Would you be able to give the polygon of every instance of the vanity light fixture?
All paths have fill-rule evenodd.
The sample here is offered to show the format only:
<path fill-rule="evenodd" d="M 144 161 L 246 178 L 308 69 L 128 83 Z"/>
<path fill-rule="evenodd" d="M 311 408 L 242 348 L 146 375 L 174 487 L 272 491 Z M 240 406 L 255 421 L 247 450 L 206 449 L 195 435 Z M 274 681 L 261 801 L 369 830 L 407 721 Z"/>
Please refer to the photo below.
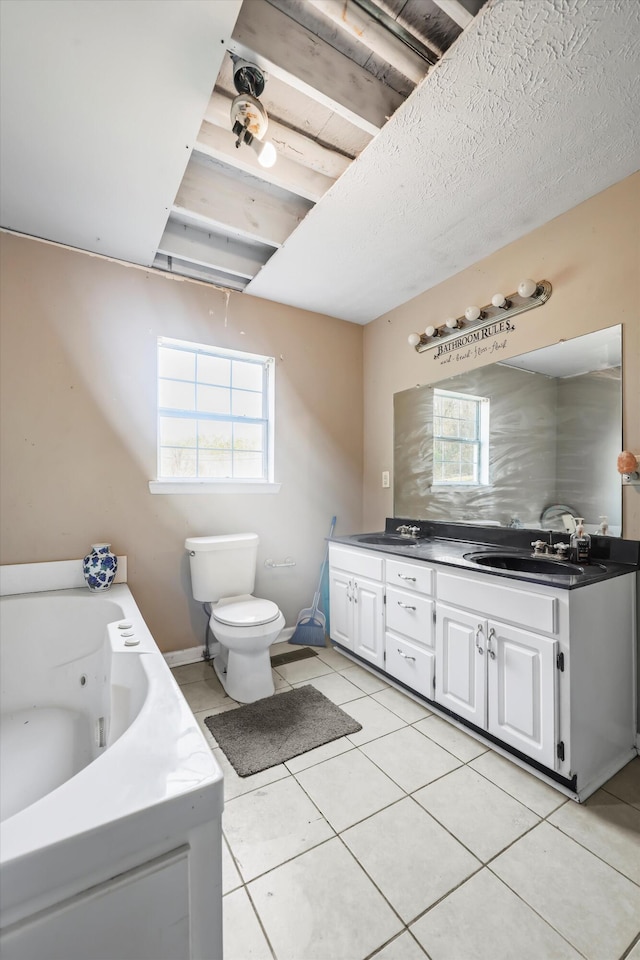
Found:
<path fill-rule="evenodd" d="M 408 338 L 408 344 L 420 353 L 429 349 L 443 338 L 454 337 L 461 347 L 478 339 L 478 331 L 494 323 L 506 323 L 505 329 L 512 329 L 508 323 L 508 318 L 542 305 L 548 300 L 552 292 L 552 285 L 548 280 L 535 281 L 531 279 L 524 279 L 518 286 L 517 292 L 506 296 L 500 293 L 494 294 L 490 304 L 481 307 L 474 305 L 467 307 L 463 317 L 446 319 L 440 326 L 428 325 L 423 334 L 411 333 Z M 457 334 L 462 327 L 464 332 Z"/>
<path fill-rule="evenodd" d="M 238 94 L 232 101 L 230 115 L 232 131 L 236 139 L 235 147 L 240 148 L 244 143 L 256 153 L 260 166 L 267 168 L 273 166 L 277 159 L 277 153 L 272 141 L 264 140 L 269 122 L 266 110 L 258 98 L 262 94 L 265 84 L 265 75 L 257 65 L 232 55 L 233 65 L 233 80 Z"/>

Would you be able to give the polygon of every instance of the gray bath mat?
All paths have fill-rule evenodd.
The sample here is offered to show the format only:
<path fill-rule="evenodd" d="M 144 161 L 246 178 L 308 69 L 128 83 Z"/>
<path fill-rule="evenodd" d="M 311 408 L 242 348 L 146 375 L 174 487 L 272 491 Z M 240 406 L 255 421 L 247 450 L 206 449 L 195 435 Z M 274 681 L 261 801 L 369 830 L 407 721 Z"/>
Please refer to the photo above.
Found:
<path fill-rule="evenodd" d="M 362 729 L 361 725 L 312 686 L 308 685 L 269 697 L 227 712 L 205 718 L 206 725 L 240 777 L 245 777 L 276 765 L 324 744 Z"/>

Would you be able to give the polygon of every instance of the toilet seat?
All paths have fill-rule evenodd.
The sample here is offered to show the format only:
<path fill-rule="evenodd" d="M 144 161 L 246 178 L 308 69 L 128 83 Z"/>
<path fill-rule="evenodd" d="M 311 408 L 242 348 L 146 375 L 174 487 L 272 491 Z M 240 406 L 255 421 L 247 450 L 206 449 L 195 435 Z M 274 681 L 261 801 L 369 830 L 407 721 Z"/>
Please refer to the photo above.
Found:
<path fill-rule="evenodd" d="M 276 603 L 265 599 L 254 598 L 222 604 L 212 610 L 212 618 L 221 624 L 238 627 L 254 627 L 273 622 L 280 616 L 280 611 Z"/>

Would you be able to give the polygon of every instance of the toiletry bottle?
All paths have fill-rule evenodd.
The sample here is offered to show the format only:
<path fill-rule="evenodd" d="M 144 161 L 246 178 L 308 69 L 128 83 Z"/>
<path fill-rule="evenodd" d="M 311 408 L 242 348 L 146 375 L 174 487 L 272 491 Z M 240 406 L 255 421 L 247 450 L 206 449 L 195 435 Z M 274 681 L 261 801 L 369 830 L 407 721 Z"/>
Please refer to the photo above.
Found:
<path fill-rule="evenodd" d="M 575 517 L 576 530 L 571 539 L 571 545 L 575 561 L 578 563 L 589 563 L 590 559 L 591 545 L 591 539 L 584 529 L 584 518 Z"/>
<path fill-rule="evenodd" d="M 606 515 L 602 515 L 599 517 L 600 521 L 600 525 L 598 529 L 598 534 L 604 536 L 608 535 L 608 519 Z"/>

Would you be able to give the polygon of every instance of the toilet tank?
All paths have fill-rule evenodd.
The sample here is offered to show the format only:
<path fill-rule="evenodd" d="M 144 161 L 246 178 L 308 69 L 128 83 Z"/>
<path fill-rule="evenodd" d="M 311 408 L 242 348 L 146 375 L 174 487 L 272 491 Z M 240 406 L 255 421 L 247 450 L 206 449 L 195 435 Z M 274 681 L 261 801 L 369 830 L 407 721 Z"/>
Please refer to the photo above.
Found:
<path fill-rule="evenodd" d="M 189 554 L 192 588 L 192 592 L 195 599 L 202 602 L 215 602 L 226 597 L 252 594 L 255 582 L 255 574 L 259 536 L 253 533 L 188 538 L 185 542 L 185 547 Z"/>

